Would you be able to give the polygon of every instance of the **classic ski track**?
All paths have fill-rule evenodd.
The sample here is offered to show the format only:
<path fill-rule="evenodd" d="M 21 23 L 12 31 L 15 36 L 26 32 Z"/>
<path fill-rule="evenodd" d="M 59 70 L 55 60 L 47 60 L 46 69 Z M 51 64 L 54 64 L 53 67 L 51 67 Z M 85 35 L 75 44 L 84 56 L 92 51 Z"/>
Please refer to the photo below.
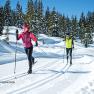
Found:
<path fill-rule="evenodd" d="M 9 52 L 15 52 L 15 49 L 12 48 L 11 45 L 7 44 L 8 43 L 1 42 L 1 44 L 0 45 Z M 4 44 L 6 45 L 3 45 Z M 9 48 L 9 46 L 10 46 L 10 47 Z"/>
<path fill-rule="evenodd" d="M 14 75 L 15 74 L 8 76 L 7 76 L 3 78 L 0 79 L 0 81 L 8 81 L 13 79 L 22 77 L 23 76 L 27 75 L 27 73 L 25 72 L 21 72 L 23 73 L 19 73 Z M 50 63 L 52 64 L 47 63 L 47 64 L 37 68 L 38 69 L 34 70 L 34 72 L 38 72 L 37 71 L 42 69 L 42 68 L 44 69 L 48 68 L 53 67 L 53 65 L 57 64 L 58 60 L 56 60 L 54 64 L 54 60 L 53 62 Z"/>
<path fill-rule="evenodd" d="M 17 89 L 6 94 L 13 94 L 15 92 L 15 94 L 22 94 L 23 92 L 26 92 L 35 88 L 36 88 L 46 83 L 53 80 L 53 79 L 55 79 L 61 76 L 62 74 L 65 74 L 70 67 L 70 66 L 68 66 L 68 64 L 65 65 L 60 71 L 59 73 L 56 73 L 37 81 L 31 84 L 28 85 L 26 86 L 21 87 L 20 89 Z M 68 67 L 67 66 L 68 66 Z M 66 68 L 67 67 L 67 68 Z"/>

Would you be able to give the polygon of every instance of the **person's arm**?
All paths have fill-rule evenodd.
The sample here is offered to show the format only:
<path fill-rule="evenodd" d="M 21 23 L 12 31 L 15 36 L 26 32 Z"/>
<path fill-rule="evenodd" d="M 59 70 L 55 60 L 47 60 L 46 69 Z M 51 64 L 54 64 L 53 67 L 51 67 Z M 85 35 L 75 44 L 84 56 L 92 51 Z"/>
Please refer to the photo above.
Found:
<path fill-rule="evenodd" d="M 72 38 L 72 46 L 74 49 L 74 40 Z"/>
<path fill-rule="evenodd" d="M 38 44 L 36 36 L 32 33 L 30 33 L 30 36 L 32 40 L 36 42 L 36 46 L 38 46 Z"/>

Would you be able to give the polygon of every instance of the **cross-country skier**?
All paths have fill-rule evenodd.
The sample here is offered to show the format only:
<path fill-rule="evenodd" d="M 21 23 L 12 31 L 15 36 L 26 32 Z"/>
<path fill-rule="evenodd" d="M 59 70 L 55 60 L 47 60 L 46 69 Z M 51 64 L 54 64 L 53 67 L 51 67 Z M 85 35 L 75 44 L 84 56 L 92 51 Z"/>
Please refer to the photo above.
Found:
<path fill-rule="evenodd" d="M 37 38 L 35 36 L 31 31 L 30 33 L 30 28 L 29 24 L 25 23 L 24 22 L 23 28 L 23 32 L 20 34 L 18 34 L 18 30 L 16 30 L 16 38 L 17 40 L 22 39 L 24 48 L 28 58 L 29 67 L 28 74 L 31 74 L 32 72 L 32 65 L 34 61 L 34 58 L 32 56 L 33 49 L 33 45 L 31 41 L 31 40 L 35 41 L 37 47 L 38 45 Z"/>
<path fill-rule="evenodd" d="M 68 59 L 70 55 L 70 66 L 72 63 L 72 48 L 74 48 L 74 44 L 72 36 L 70 33 L 67 33 L 65 39 L 66 49 L 67 61 L 68 64 Z"/>

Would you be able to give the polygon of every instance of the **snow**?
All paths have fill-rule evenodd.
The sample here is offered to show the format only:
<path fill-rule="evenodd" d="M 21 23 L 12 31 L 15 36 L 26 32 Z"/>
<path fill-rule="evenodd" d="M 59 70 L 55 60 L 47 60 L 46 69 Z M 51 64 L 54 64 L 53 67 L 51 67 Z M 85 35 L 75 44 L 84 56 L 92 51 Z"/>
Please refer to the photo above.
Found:
<path fill-rule="evenodd" d="M 55 37 L 50 37 L 46 35 L 42 34 L 39 35 L 39 39 L 41 40 L 38 41 L 39 45 L 40 46 L 36 47 L 34 46 L 33 56 L 35 57 L 35 61 L 37 61 L 33 66 L 33 73 L 28 75 L 27 76 L 28 66 L 28 61 L 22 45 L 22 40 L 18 41 L 17 48 L 17 57 L 16 68 L 16 72 L 14 75 L 15 59 L 15 52 L 16 46 L 15 41 L 16 43 L 15 34 L 15 30 L 18 28 L 14 27 L 10 27 L 9 30 L 10 35 L 9 36 L 9 44 L 7 44 L 4 40 L 5 36 L 2 36 L 2 38 L 0 38 L 0 94 L 94 94 L 94 52 L 94 44 L 91 44 L 90 47 L 86 48 L 79 42 L 81 41 L 75 41 L 74 46 L 75 47 L 73 50 L 73 65 L 69 67 L 69 64 L 66 63 L 66 61 L 65 44 L 63 40 L 63 39 Z M 23 30 L 19 29 L 19 33 L 20 32 Z M 44 44 L 41 42 L 44 41 Z M 4 32 L 6 28 L 7 27 L 5 27 Z"/>

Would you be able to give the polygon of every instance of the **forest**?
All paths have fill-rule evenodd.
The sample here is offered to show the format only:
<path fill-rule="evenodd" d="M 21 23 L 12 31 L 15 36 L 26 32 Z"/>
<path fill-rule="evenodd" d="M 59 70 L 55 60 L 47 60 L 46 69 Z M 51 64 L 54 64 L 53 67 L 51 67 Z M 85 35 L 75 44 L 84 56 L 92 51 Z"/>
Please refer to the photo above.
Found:
<path fill-rule="evenodd" d="M 94 11 L 88 11 L 87 15 L 86 13 L 85 15 L 84 12 L 82 12 L 79 19 L 75 16 L 77 15 L 71 17 L 71 18 L 65 16 L 65 15 L 58 12 L 54 6 L 52 10 L 49 9 L 49 6 L 47 7 L 45 11 L 44 12 L 42 0 L 35 0 L 35 2 L 32 0 L 27 0 L 26 8 L 26 12 L 23 12 L 23 9 L 21 4 L 19 0 L 16 5 L 16 9 L 15 10 L 11 8 L 11 2 L 10 0 L 6 0 L 6 2 L 4 6 L 0 6 L 0 36 L 2 36 L 4 34 L 3 31 L 4 26 L 7 26 L 7 32 L 9 26 L 15 26 L 19 28 L 22 28 L 23 23 L 26 22 L 30 25 L 30 31 L 37 35 L 41 33 L 46 34 L 50 36 L 53 36 L 65 38 L 64 37 L 67 31 L 68 32 L 73 36 L 75 40 L 80 39 L 83 44 L 89 44 L 93 43 L 93 39 L 92 38 L 94 31 Z"/>

